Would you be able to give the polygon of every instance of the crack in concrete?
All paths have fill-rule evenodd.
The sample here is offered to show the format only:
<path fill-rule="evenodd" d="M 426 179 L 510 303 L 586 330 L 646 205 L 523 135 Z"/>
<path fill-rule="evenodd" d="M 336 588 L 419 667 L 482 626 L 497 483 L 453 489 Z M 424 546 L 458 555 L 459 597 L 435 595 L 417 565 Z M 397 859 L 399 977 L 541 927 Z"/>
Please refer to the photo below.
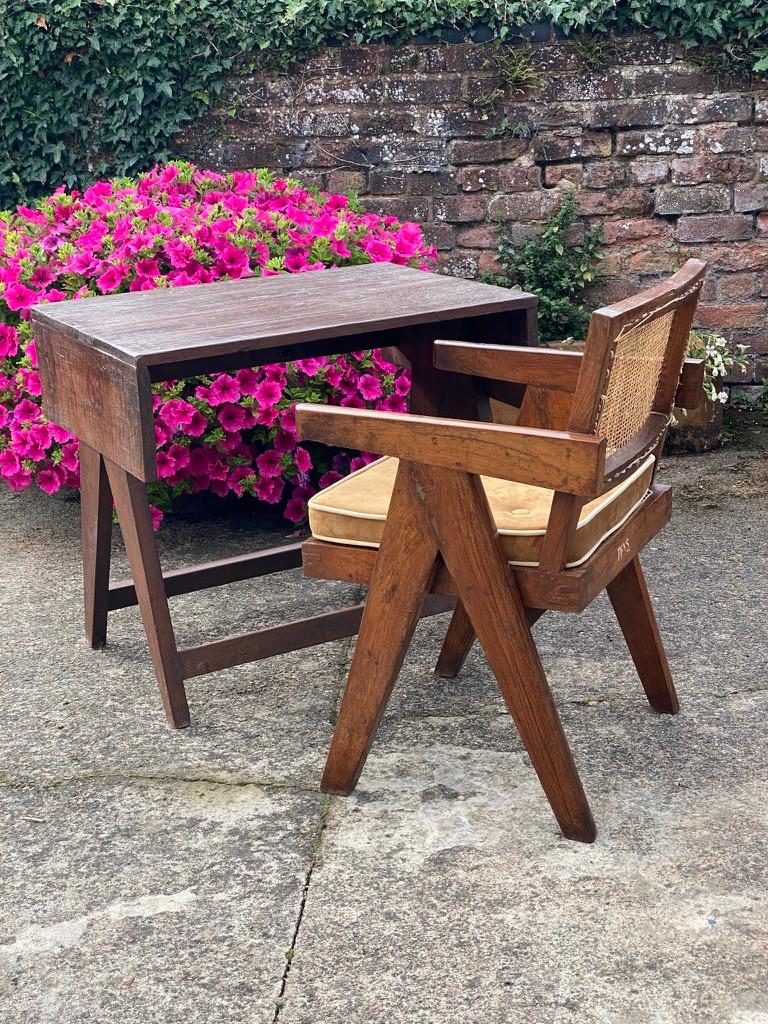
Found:
<path fill-rule="evenodd" d="M 319 858 L 323 837 L 327 823 L 332 801 L 331 796 L 325 796 L 321 810 L 315 842 L 302 889 L 302 893 L 292 937 L 291 945 L 285 954 L 286 958 L 286 963 L 281 980 L 280 990 L 275 1000 L 275 1010 L 273 1015 L 272 1024 L 278 1024 L 281 1012 L 285 1005 L 285 994 L 303 920 L 313 875 Z"/>
<path fill-rule="evenodd" d="M 318 794 L 318 789 L 314 786 L 280 781 L 255 778 L 243 779 L 223 776 L 173 775 L 154 773 L 127 772 L 123 773 L 105 773 L 91 772 L 49 780 L 0 778 L 0 787 L 16 789 L 28 789 L 51 790 L 78 783 L 127 781 L 171 783 L 201 784 L 239 788 L 249 787 L 282 790 Z"/>

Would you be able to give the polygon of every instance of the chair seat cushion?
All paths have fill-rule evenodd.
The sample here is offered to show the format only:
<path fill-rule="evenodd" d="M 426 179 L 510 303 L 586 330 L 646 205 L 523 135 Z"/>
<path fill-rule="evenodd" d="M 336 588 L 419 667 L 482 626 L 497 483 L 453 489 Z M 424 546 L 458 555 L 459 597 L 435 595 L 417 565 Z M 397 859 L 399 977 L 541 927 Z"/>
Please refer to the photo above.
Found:
<path fill-rule="evenodd" d="M 312 497 L 309 502 L 309 522 L 312 533 L 316 539 L 335 543 L 376 548 L 381 540 L 398 466 L 397 458 L 385 457 L 355 472 Z M 528 566 L 537 564 L 550 512 L 554 492 L 548 489 L 483 476 L 482 481 L 505 554 L 511 563 Z M 615 487 L 583 507 L 567 564 L 570 568 L 579 565 L 612 533 L 619 528 L 644 499 L 650 486 L 655 458 L 651 455 L 637 470 Z"/>

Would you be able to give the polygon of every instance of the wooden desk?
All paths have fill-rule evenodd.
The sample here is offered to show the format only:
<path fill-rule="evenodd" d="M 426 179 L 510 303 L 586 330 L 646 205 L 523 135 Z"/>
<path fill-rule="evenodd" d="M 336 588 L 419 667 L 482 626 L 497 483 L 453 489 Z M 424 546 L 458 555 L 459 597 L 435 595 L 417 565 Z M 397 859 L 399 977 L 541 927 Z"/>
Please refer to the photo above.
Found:
<path fill-rule="evenodd" d="M 524 293 L 386 264 L 377 264 L 304 274 L 257 278 L 85 299 L 36 307 L 31 313 L 39 358 L 45 415 L 80 438 L 81 488 L 86 634 L 92 647 L 105 645 L 108 611 L 138 603 L 167 716 L 175 728 L 190 724 L 184 679 L 357 633 L 362 610 L 359 606 L 178 650 L 166 598 L 172 596 L 296 567 L 302 563 L 299 543 L 162 574 L 151 522 L 145 484 L 157 478 L 150 384 L 156 381 L 375 347 L 398 349 L 412 367 L 411 412 L 475 416 L 477 403 L 466 379 L 432 367 L 432 341 L 445 338 L 525 344 L 536 340 L 536 298 Z M 134 579 L 109 583 L 109 568 L 113 500 Z M 424 615 L 448 609 L 451 602 L 435 597 L 424 607 Z"/>

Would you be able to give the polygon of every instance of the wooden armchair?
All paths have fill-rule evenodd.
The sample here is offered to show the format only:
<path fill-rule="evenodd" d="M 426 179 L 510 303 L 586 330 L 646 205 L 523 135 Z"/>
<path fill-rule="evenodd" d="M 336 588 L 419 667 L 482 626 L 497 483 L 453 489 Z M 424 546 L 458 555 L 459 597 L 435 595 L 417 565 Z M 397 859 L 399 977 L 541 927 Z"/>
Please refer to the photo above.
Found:
<path fill-rule="evenodd" d="M 310 501 L 311 538 L 303 546 L 304 571 L 307 576 L 371 583 L 322 784 L 323 791 L 347 795 L 355 786 L 415 628 L 423 602 L 430 593 L 456 596 L 457 602 L 437 667 L 442 675 L 456 674 L 477 634 L 564 836 L 591 843 L 597 831 L 529 627 L 548 609 L 579 613 L 606 588 L 650 703 L 657 711 L 674 714 L 679 706 L 638 557 L 640 551 L 667 522 L 671 512 L 670 488 L 653 482 L 674 402 L 690 408 L 699 403 L 704 365 L 685 359 L 686 344 L 706 265 L 692 259 L 667 282 L 592 314 L 584 353 L 443 341 L 435 342 L 434 364 L 446 370 L 528 386 L 517 426 L 332 407 L 298 406 L 298 425 L 303 436 L 339 446 L 379 452 L 387 456 L 321 492 Z"/>

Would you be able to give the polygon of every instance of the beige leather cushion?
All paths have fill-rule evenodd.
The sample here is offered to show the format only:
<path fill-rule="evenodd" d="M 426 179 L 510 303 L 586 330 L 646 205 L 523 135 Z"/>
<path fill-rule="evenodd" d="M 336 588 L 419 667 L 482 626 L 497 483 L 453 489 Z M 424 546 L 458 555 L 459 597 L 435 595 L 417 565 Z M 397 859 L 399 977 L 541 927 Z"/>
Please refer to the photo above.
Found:
<path fill-rule="evenodd" d="M 380 543 L 398 466 L 397 458 L 384 457 L 314 495 L 309 502 L 309 523 L 314 538 L 325 541 L 377 548 Z M 483 476 L 482 480 L 503 548 L 510 562 L 522 565 L 537 565 L 553 498 L 551 490 Z M 635 472 L 610 491 L 584 506 L 567 564 L 572 567 L 585 560 L 602 541 L 618 528 L 644 498 L 650 485 L 655 460 L 651 455 Z"/>

